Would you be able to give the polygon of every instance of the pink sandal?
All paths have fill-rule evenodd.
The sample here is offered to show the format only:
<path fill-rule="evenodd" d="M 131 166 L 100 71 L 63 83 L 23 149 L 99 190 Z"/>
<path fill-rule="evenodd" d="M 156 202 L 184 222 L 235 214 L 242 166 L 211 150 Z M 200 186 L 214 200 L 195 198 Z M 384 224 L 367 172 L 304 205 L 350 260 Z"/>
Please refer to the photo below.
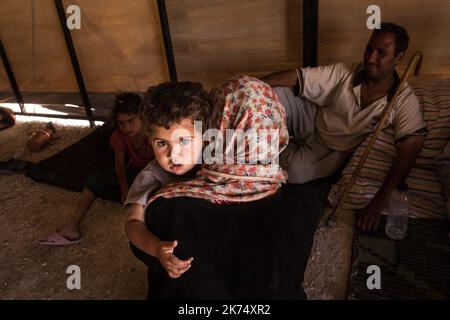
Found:
<path fill-rule="evenodd" d="M 77 239 L 71 240 L 61 235 L 55 231 L 55 232 L 49 235 L 42 239 L 38 240 L 41 245 L 56 246 L 62 246 L 67 245 L 74 244 L 78 243 L 82 241 L 81 237 Z"/>

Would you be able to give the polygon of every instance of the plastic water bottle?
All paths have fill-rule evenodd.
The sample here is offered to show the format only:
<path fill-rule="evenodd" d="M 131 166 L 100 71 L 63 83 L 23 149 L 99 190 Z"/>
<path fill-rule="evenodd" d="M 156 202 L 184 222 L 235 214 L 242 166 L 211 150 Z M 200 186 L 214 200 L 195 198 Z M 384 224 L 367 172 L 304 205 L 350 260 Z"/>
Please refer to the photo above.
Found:
<path fill-rule="evenodd" d="M 392 194 L 389 200 L 387 211 L 386 235 L 390 238 L 394 240 L 399 240 L 403 239 L 406 235 L 408 224 L 409 209 L 408 196 L 408 185 L 404 182 L 398 184 L 397 188 Z"/>

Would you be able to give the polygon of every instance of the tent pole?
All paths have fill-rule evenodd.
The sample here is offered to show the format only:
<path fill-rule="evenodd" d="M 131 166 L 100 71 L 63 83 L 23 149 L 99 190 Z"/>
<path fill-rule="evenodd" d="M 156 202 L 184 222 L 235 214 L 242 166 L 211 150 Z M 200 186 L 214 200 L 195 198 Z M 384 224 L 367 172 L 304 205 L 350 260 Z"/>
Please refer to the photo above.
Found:
<path fill-rule="evenodd" d="M 86 117 L 85 116 L 67 115 L 52 114 L 36 113 L 31 113 L 15 112 L 16 115 L 30 116 L 39 117 L 53 118 L 64 119 L 69 119 L 95 121 L 101 121 L 105 122 L 106 118 L 104 117 L 92 116 L 91 119 L 86 119 Z"/>
<path fill-rule="evenodd" d="M 22 113 L 26 115 L 26 112 L 22 96 L 18 86 L 13 72 L 11 66 L 1 39 L 0 40 L 0 53 L 3 64 L 9 80 L 11 87 L 13 91 L 18 104 L 19 104 Z"/>
<path fill-rule="evenodd" d="M 167 13 L 166 9 L 165 0 L 157 0 L 160 21 L 162 32 L 164 42 L 166 57 L 169 72 L 170 80 L 174 82 L 177 81 L 177 75 L 175 62 L 173 50 L 170 33 L 169 24 Z"/>
<path fill-rule="evenodd" d="M 65 11 L 63 5 L 62 0 L 55 0 L 55 4 L 61 26 L 64 36 L 66 44 L 70 57 L 72 65 L 76 78 L 80 94 L 82 99 L 86 114 L 88 120 L 89 120 L 91 127 L 93 127 L 94 123 L 92 119 L 93 115 L 89 99 L 83 78 L 77 56 L 72 38 L 69 30 L 66 25 L 66 18 Z"/>
<path fill-rule="evenodd" d="M 318 59 L 318 30 L 319 8 L 319 0 L 303 0 L 303 67 L 316 67 Z"/>

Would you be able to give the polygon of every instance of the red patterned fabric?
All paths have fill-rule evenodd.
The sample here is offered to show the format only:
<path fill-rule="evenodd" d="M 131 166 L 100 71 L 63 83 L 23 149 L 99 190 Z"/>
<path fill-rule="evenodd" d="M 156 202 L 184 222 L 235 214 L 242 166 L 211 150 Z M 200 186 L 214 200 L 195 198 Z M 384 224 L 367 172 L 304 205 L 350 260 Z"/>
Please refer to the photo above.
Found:
<path fill-rule="evenodd" d="M 288 134 L 285 122 L 285 112 L 272 88 L 267 84 L 257 79 L 247 76 L 237 76 L 224 82 L 211 92 L 211 102 L 217 114 L 222 116 L 211 122 L 217 123 L 219 132 L 233 145 L 243 137 L 242 133 L 252 128 L 257 134 L 257 143 L 244 148 L 237 152 L 232 152 L 235 148 L 223 148 L 223 155 L 224 163 L 204 164 L 197 174 L 197 178 L 190 181 L 168 185 L 150 198 L 149 203 L 160 197 L 170 198 L 175 197 L 191 197 L 205 199 L 217 203 L 234 203 L 254 201 L 275 194 L 287 179 L 287 175 L 278 164 L 278 156 L 288 143 Z M 261 147 L 265 142 L 268 150 L 276 152 L 261 152 L 257 162 L 251 162 L 253 155 L 258 154 Z M 227 136 L 227 129 L 239 130 Z M 245 163 L 239 163 L 239 159 L 245 159 Z M 272 149 L 276 144 L 278 148 Z M 261 134 L 265 130 L 271 130 Z"/>

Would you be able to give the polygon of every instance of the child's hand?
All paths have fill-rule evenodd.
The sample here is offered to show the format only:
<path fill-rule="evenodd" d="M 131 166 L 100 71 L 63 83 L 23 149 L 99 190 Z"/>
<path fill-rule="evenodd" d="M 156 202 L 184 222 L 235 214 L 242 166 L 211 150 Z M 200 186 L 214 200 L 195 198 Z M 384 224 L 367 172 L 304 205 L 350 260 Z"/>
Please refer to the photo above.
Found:
<path fill-rule="evenodd" d="M 168 242 L 163 241 L 159 243 L 157 256 L 160 262 L 167 272 L 171 278 L 177 278 L 187 271 L 191 267 L 191 263 L 194 259 L 192 257 L 186 260 L 181 260 L 176 257 L 173 253 L 174 248 L 177 246 L 178 242 L 175 239 L 174 241 Z"/>

